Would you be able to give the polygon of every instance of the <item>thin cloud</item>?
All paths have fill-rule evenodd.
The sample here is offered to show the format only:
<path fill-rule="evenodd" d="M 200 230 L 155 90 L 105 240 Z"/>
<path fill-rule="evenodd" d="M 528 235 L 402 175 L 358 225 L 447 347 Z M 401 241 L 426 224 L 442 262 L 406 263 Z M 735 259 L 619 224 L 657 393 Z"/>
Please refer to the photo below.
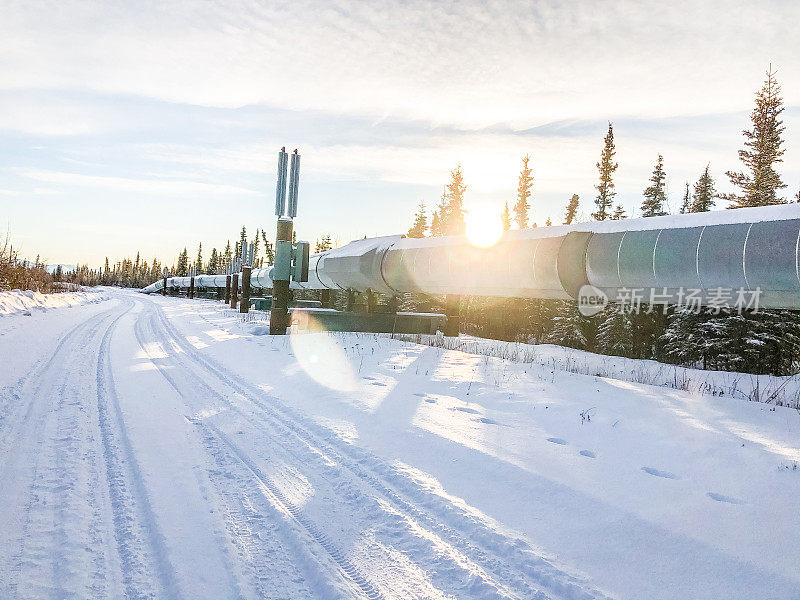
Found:
<path fill-rule="evenodd" d="M 60 184 L 66 186 L 88 187 L 167 196 L 199 194 L 230 195 L 257 195 L 261 192 L 235 186 L 214 184 L 194 181 L 139 179 L 90 175 L 65 172 L 30 169 L 13 169 L 19 176 L 39 181 Z"/>
<path fill-rule="evenodd" d="M 4 10 L 0 38 L 0 80 L 6 88 L 84 89 L 107 93 L 131 94 L 194 105 L 236 107 L 258 103 L 298 110 L 320 109 L 383 118 L 390 116 L 473 128 L 502 122 L 521 128 L 565 118 L 680 115 L 748 108 L 754 87 L 741 81 L 759 77 L 770 60 L 780 68 L 786 91 L 800 89 L 800 70 L 795 68 L 800 45 L 794 26 L 800 18 L 800 3 L 777 0 L 756 3 L 739 0 L 702 4 L 694 2 L 473 2 L 344 2 L 334 6 L 312 1 L 272 2 L 261 6 L 233 0 L 195 5 L 160 3 L 141 10 L 136 4 L 63 3 L 54 11 L 26 2 Z"/>

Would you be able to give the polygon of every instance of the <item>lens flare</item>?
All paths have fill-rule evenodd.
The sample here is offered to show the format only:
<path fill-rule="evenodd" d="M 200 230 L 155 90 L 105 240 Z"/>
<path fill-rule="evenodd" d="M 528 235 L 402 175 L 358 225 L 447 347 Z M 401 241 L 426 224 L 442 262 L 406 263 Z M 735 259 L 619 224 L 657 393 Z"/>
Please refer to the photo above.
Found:
<path fill-rule="evenodd" d="M 319 327 L 312 327 L 303 331 L 299 331 L 293 326 L 290 341 L 293 352 L 300 366 L 308 376 L 323 386 L 340 391 L 353 391 L 357 389 L 358 382 L 351 364 L 343 348 L 332 335 L 326 332 Z"/>
<path fill-rule="evenodd" d="M 499 213 L 489 206 L 479 206 L 470 209 L 465 217 L 466 235 L 472 245 L 482 248 L 486 248 L 494 245 L 501 239 L 503 232 L 503 228 Z"/>

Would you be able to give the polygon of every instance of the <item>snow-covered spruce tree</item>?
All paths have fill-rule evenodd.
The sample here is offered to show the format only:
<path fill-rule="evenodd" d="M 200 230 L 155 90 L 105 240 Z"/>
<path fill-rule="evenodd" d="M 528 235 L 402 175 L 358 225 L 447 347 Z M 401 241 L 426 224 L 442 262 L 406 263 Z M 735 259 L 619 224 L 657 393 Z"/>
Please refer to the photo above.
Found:
<path fill-rule="evenodd" d="M 420 200 L 418 210 L 415 214 L 413 223 L 407 234 L 410 238 L 420 238 L 425 237 L 428 228 L 427 221 L 427 217 L 424 202 Z"/>
<path fill-rule="evenodd" d="M 577 216 L 577 212 L 579 204 L 579 194 L 573 194 L 573 195 L 568 203 L 565 211 L 564 224 L 571 224 L 575 222 Z"/>
<path fill-rule="evenodd" d="M 756 105 L 751 114 L 752 129 L 742 131 L 745 137 L 745 148 L 739 151 L 739 158 L 747 170 L 738 172 L 730 171 L 726 172 L 732 184 L 739 188 L 740 192 L 720 195 L 720 197 L 731 202 L 730 208 L 761 206 L 785 203 L 784 199 L 778 196 L 779 190 L 786 187 L 780 176 L 775 170 L 775 164 L 783 161 L 782 157 L 785 152 L 781 147 L 783 143 L 782 134 L 786 130 L 780 117 L 784 109 L 780 87 L 770 66 L 766 73 L 767 77 L 762 87 L 756 95 Z"/>
<path fill-rule="evenodd" d="M 641 217 L 663 216 L 667 214 L 664 209 L 666 202 L 665 186 L 666 182 L 666 175 L 663 166 L 663 156 L 659 154 L 652 174 L 650 178 L 651 183 L 643 192 L 644 199 L 641 206 Z"/>
<path fill-rule="evenodd" d="M 713 179 L 709 172 L 710 165 L 707 165 L 697 182 L 695 183 L 690 212 L 694 213 L 710 211 L 715 203 L 716 192 Z"/>
<path fill-rule="evenodd" d="M 596 350 L 601 353 L 611 355 L 628 357 L 632 356 L 632 328 L 630 314 L 622 311 L 618 305 L 610 303 L 599 316 L 599 324 L 597 329 Z"/>
<path fill-rule="evenodd" d="M 523 229 L 528 228 L 529 220 L 529 211 L 530 207 L 529 200 L 531 196 L 533 181 L 532 171 L 529 165 L 530 155 L 525 155 L 522 160 L 522 166 L 518 181 L 517 200 L 513 208 L 514 215 L 514 219 L 519 229 Z"/>
<path fill-rule="evenodd" d="M 615 150 L 613 130 L 613 125 L 609 122 L 608 127 L 608 131 L 604 139 L 604 147 L 602 152 L 600 161 L 596 163 L 599 173 L 599 182 L 595 187 L 598 192 L 595 202 L 597 209 L 591 216 L 595 219 L 601 221 L 609 218 L 614 197 L 616 194 L 613 179 L 613 173 L 618 167 L 618 163 L 614 162 Z"/>
<path fill-rule="evenodd" d="M 501 222 L 503 231 L 509 231 L 511 227 L 511 219 L 508 205 L 507 201 L 504 206 L 504 210 L 501 214 Z"/>
<path fill-rule="evenodd" d="M 231 246 L 230 240 L 228 240 L 224 251 L 222 256 L 223 260 L 223 265 L 221 266 L 225 266 L 232 261 L 233 253 Z"/>
<path fill-rule="evenodd" d="M 549 343 L 580 349 L 586 349 L 587 345 L 587 340 L 582 328 L 582 316 L 578 311 L 577 302 L 573 301 L 557 301 L 556 307 L 556 313 L 552 320 L 552 328 L 546 336 L 545 341 Z"/>

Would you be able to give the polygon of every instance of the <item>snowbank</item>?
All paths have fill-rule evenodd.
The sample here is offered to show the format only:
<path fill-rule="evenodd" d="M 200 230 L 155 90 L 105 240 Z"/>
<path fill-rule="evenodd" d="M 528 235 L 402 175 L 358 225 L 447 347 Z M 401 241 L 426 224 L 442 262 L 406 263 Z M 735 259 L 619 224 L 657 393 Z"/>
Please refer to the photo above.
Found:
<path fill-rule="evenodd" d="M 82 304 L 95 303 L 107 299 L 108 295 L 100 290 L 88 290 L 76 292 L 45 294 L 33 291 L 13 290 L 0 293 L 0 316 L 18 314 L 31 315 L 32 310 L 44 311 L 53 308 L 68 307 Z"/>
<path fill-rule="evenodd" d="M 538 345 L 487 339 L 464 335 L 457 338 L 446 338 L 440 335 L 395 335 L 399 339 L 468 353 L 495 357 L 516 362 L 536 364 L 555 370 L 607 378 L 635 383 L 673 388 L 697 394 L 706 394 L 714 396 L 725 396 L 800 409 L 800 376 L 785 377 L 696 369 L 667 364 L 654 361 L 603 355 L 570 348 L 546 344 Z"/>

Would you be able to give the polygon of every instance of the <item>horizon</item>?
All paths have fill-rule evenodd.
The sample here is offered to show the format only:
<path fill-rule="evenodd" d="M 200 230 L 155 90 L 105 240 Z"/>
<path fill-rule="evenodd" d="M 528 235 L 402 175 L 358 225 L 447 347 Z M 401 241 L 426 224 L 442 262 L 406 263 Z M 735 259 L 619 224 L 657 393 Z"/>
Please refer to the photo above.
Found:
<path fill-rule="evenodd" d="M 421 199 L 431 212 L 453 167 L 462 163 L 467 186 L 466 209 L 502 211 L 504 201 L 514 202 L 521 157 L 530 153 L 534 179 L 531 221 L 559 223 L 568 199 L 577 192 L 584 219 L 593 210 L 598 161 L 608 121 L 613 122 L 617 149 L 616 200 L 634 217 L 658 153 L 664 156 L 670 212 L 678 212 L 685 182 L 693 183 L 709 162 L 719 192 L 734 191 L 723 172 L 740 169 L 738 158 L 756 94 L 771 63 L 783 92 L 786 155 L 779 167 L 790 200 L 800 188 L 800 41 L 791 29 L 800 17 L 799 4 L 776 1 L 764 3 L 727 2 L 710 7 L 676 4 L 609 2 L 602 7 L 564 6 L 557 3 L 424 5 L 420 3 L 367 5 L 345 2 L 332 9 L 312 2 L 255 6 L 226 1 L 189 9 L 176 4 L 149 7 L 64 4 L 54 11 L 29 4 L 0 8 L 0 137 L 0 201 L 12 242 L 30 260 L 38 254 L 50 264 L 102 264 L 136 256 L 170 265 L 185 246 L 193 259 L 200 242 L 206 254 L 238 238 L 240 226 L 265 228 L 272 237 L 277 150 L 298 148 L 302 156 L 297 237 L 313 242 L 326 233 L 343 244 L 358 237 L 406 233 Z"/>

